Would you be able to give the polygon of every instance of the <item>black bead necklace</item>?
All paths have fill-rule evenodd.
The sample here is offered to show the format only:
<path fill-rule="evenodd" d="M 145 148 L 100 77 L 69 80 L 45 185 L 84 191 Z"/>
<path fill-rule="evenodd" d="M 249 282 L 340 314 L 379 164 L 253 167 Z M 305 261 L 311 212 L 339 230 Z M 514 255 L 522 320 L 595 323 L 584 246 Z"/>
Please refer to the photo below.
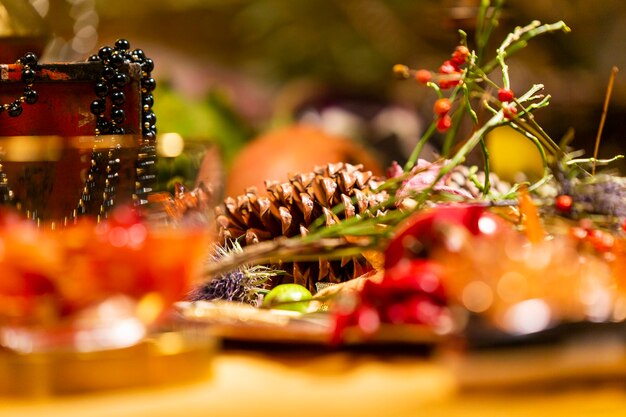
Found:
<path fill-rule="evenodd" d="M 31 105 L 37 102 L 38 98 L 38 92 L 33 89 L 33 85 L 38 67 L 38 58 L 34 53 L 29 52 L 17 60 L 16 64 L 22 66 L 21 73 L 21 80 L 24 85 L 24 89 L 21 96 L 8 103 L 0 105 L 0 113 L 6 112 L 11 117 L 17 117 L 21 115 L 23 110 L 23 103 Z M 13 193 L 9 186 L 7 177 L 0 161 L 0 204 L 10 203 L 13 199 Z"/>
<path fill-rule="evenodd" d="M 123 107 L 126 101 L 125 93 L 121 90 L 130 82 L 130 76 L 122 71 L 130 62 L 140 64 L 141 70 L 142 134 L 136 165 L 135 200 L 137 204 L 147 203 L 147 194 L 151 192 L 156 178 L 155 170 L 156 154 L 156 117 L 152 109 L 154 100 L 152 93 L 157 84 L 151 76 L 154 64 L 141 49 L 130 50 L 130 43 L 124 39 L 118 39 L 113 47 L 106 46 L 99 49 L 98 54 L 89 57 L 89 62 L 102 62 L 103 66 L 100 80 L 94 85 L 94 91 L 97 97 L 91 104 L 90 110 L 96 117 L 96 127 L 95 132 L 97 136 L 105 134 L 120 135 L 126 133 L 123 125 L 126 120 L 126 114 Z M 98 214 L 104 216 L 113 206 L 119 175 L 120 160 L 119 155 L 120 146 L 119 145 L 106 151 L 101 151 L 95 145 L 92 152 L 91 163 L 80 199 L 76 211 L 76 216 L 92 212 L 98 180 L 104 173 L 103 199 Z M 110 110 L 107 118 L 106 114 L 108 106 Z M 107 107 L 107 98 L 110 103 Z"/>
<path fill-rule="evenodd" d="M 37 56 L 33 53 L 29 52 L 17 60 L 16 64 L 22 66 L 21 75 L 21 80 L 24 85 L 24 89 L 22 95 L 11 102 L 0 106 L 0 112 L 6 111 L 10 117 L 17 117 L 21 115 L 23 110 L 22 106 L 23 102 L 30 105 L 36 103 L 38 99 L 38 93 L 32 88 L 36 75 L 36 71 L 38 68 L 38 61 Z"/>

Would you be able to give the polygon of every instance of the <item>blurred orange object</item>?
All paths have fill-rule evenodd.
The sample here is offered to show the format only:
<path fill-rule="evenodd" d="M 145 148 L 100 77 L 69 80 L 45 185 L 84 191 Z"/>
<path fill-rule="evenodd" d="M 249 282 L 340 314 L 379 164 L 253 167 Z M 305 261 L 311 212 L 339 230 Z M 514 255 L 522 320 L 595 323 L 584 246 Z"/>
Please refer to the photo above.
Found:
<path fill-rule="evenodd" d="M 446 287 L 451 297 L 467 310 L 491 319 L 493 324 L 508 333 L 520 335 L 542 331 L 563 322 L 607 322 L 623 320 L 622 307 L 624 300 L 617 290 L 615 275 L 611 273 L 610 265 L 596 254 L 581 249 L 574 240 L 567 235 L 555 235 L 536 242 L 531 242 L 529 237 L 514 228 L 501 227 L 497 232 L 490 235 L 475 237 L 460 230 L 449 230 L 449 241 L 455 240 L 453 244 L 442 245 L 432 256 L 446 268 Z"/>
<path fill-rule="evenodd" d="M 170 228 L 152 229 L 138 219 L 130 207 L 121 207 L 105 222 L 97 224 L 92 219 L 83 219 L 76 224 L 57 230 L 39 228 L 32 222 L 23 220 L 13 213 L 2 213 L 0 220 L 0 268 L 2 275 L 0 282 L 0 345 L 24 352 L 52 349 L 81 342 L 84 349 L 116 347 L 133 344 L 145 334 L 147 327 L 158 321 L 169 306 L 183 297 L 199 269 L 205 247 L 205 235 L 203 231 Z M 116 340 L 109 340 L 107 335 L 121 337 Z M 87 342 L 92 332 L 95 339 Z"/>
<path fill-rule="evenodd" d="M 265 192 L 264 181 L 269 180 L 286 181 L 289 174 L 309 172 L 316 166 L 331 163 L 344 162 L 356 165 L 363 164 L 364 168 L 371 171 L 378 176 L 383 174 L 383 170 L 373 154 L 353 140 L 327 133 L 318 128 L 304 124 L 296 124 L 278 130 L 272 131 L 255 139 L 238 154 L 230 167 L 225 192 L 228 197 L 243 194 L 246 189 L 255 186 L 261 195 Z"/>

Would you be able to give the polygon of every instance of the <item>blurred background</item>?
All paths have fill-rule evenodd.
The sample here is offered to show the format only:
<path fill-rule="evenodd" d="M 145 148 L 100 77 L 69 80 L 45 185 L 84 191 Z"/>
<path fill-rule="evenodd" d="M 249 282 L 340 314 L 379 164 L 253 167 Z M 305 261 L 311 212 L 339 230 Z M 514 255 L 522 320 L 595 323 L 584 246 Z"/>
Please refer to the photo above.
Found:
<path fill-rule="evenodd" d="M 237 160 L 254 139 L 299 121 L 318 126 L 328 136 L 346 138 L 358 147 L 328 151 L 330 145 L 308 132 L 326 157 L 348 158 L 364 149 L 376 162 L 381 173 L 394 159 L 404 163 L 424 127 L 432 121 L 433 92 L 412 82 L 394 80 L 390 70 L 397 62 L 416 68 L 437 69 L 458 43 L 457 28 L 472 33 L 478 0 L 32 0 L 2 1 L 14 21 L 25 22 L 15 33 L 40 35 L 46 38 L 45 60 L 81 62 L 103 45 L 111 45 L 122 36 L 154 58 L 158 85 L 155 98 L 159 132 L 166 135 L 160 143 L 184 144 L 184 148 L 161 148 L 160 177 L 164 190 L 181 179 L 191 186 L 199 172 L 227 195 L 240 191 L 255 180 L 269 179 L 260 162 L 271 159 L 271 165 L 284 167 L 284 171 L 306 169 L 275 156 L 282 150 L 298 153 L 291 130 L 245 156 L 245 163 Z M 509 61 L 514 91 L 524 92 L 534 83 L 544 83 L 553 103 L 536 114 L 538 121 L 557 143 L 572 128 L 574 133 L 573 148 L 582 149 L 591 157 L 611 67 L 615 65 L 624 70 L 618 73 L 602 141 L 601 158 L 624 152 L 623 123 L 626 113 L 626 4 L 623 0 L 508 0 L 501 24 L 492 38 L 499 43 L 511 29 L 537 19 L 548 24 L 563 19 L 573 31 L 542 36 Z M 518 169 L 536 173 L 540 170 L 534 150 L 520 151 L 512 141 L 496 151 L 512 157 Z M 305 164 L 315 160 L 315 149 L 300 150 Z M 208 149 L 212 159 L 201 169 L 202 160 Z M 234 178 L 242 178 L 235 186 L 224 185 Z M 501 167 L 503 177 L 512 177 L 512 173 Z M 438 151 L 436 139 L 430 152 Z M 253 168 L 249 161 L 261 161 Z"/>

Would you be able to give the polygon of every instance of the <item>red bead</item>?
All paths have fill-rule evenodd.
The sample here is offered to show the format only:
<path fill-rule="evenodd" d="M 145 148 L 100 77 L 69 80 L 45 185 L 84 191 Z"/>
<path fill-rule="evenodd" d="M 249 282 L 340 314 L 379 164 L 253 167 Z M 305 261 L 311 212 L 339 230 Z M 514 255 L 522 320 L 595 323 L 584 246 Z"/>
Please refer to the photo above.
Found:
<path fill-rule="evenodd" d="M 451 126 L 452 125 L 452 121 L 451 117 L 447 114 L 445 114 L 437 120 L 437 130 L 442 133 L 447 131 Z"/>
<path fill-rule="evenodd" d="M 449 99 L 445 98 L 440 98 L 434 103 L 433 110 L 435 114 L 439 116 L 443 116 L 447 114 L 450 110 L 452 105 Z"/>
<path fill-rule="evenodd" d="M 498 99 L 503 103 L 512 101 L 514 97 L 514 92 L 510 89 L 501 88 L 498 92 Z"/>
<path fill-rule="evenodd" d="M 555 209 L 563 213 L 567 213 L 571 212 L 573 204 L 573 200 L 571 196 L 567 195 L 560 195 L 556 197 L 555 202 Z"/>

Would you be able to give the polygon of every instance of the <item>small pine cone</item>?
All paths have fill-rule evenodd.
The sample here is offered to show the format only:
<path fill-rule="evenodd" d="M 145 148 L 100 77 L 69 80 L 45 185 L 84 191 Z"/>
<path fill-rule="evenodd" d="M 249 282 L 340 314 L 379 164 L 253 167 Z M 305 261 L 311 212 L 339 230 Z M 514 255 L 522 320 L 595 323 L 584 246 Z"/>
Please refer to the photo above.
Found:
<path fill-rule="evenodd" d="M 254 188 L 247 190 L 245 195 L 226 198 L 223 204 L 215 209 L 220 241 L 224 242 L 229 239 L 238 239 L 242 247 L 282 236 L 291 237 L 307 234 L 311 223 L 323 215 L 327 226 L 341 219 L 368 214 L 368 210 L 388 200 L 387 192 L 374 192 L 380 183 L 370 171 L 363 171 L 361 165 L 352 165 L 345 163 L 337 163 L 315 168 L 312 172 L 291 176 L 287 182 L 266 182 L 267 196 L 260 196 Z M 281 281 L 273 281 L 274 285 L 284 282 L 292 281 L 305 286 L 314 292 L 318 282 L 338 283 L 360 276 L 371 267 L 363 257 L 359 256 L 335 261 L 321 259 L 317 262 L 296 262 L 277 266 L 286 271 L 287 275 L 280 277 Z M 336 215 L 330 210 L 341 203 L 345 204 L 343 212 Z"/>
<path fill-rule="evenodd" d="M 470 168 L 463 165 L 459 165 L 452 170 L 445 184 L 447 186 L 467 191 L 475 198 L 479 198 L 482 197 L 482 193 L 474 183 L 470 179 Z M 498 176 L 494 173 L 490 173 L 489 179 L 490 177 L 491 190 L 497 194 L 505 194 L 511 189 L 511 185 L 504 181 L 500 180 Z M 476 178 L 481 185 L 484 182 L 485 174 L 482 170 L 475 174 Z"/>
<path fill-rule="evenodd" d="M 182 225 L 206 225 L 210 223 L 212 218 L 212 213 L 211 209 L 213 204 L 212 192 L 203 182 L 198 187 L 192 190 L 187 191 L 182 184 L 176 184 L 174 196 L 168 192 L 154 193 L 148 196 L 148 203 L 142 207 L 142 213 L 148 220 L 154 224 L 161 225 L 173 224 Z"/>

